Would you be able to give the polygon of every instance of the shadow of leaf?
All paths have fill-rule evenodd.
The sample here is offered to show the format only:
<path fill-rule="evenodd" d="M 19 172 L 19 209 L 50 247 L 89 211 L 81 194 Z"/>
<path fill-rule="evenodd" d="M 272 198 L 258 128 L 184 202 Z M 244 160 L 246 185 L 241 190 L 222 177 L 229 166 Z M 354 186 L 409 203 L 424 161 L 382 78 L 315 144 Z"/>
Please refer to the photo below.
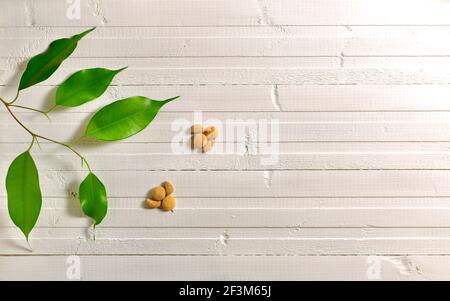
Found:
<path fill-rule="evenodd" d="M 67 187 L 68 199 L 67 197 L 68 204 L 66 212 L 71 216 L 78 217 L 82 217 L 84 216 L 82 211 L 80 205 L 78 197 L 78 189 L 74 189 L 80 186 L 80 182 L 76 180 L 73 180 Z"/>
<path fill-rule="evenodd" d="M 42 110 L 47 110 L 54 106 L 55 102 L 55 96 L 58 86 L 54 86 L 56 87 L 52 87 L 47 93 L 44 98 L 43 103 L 44 104 Z M 56 109 L 55 110 L 56 112 Z"/>
<path fill-rule="evenodd" d="M 18 84 L 21 76 L 26 67 L 28 60 L 21 60 L 23 61 L 13 63 L 15 66 L 13 73 L 9 74 L 9 76 L 5 74 L 7 70 L 4 71 L 0 73 L 0 80 L 4 82 L 4 84 L 1 88 L 1 95 L 2 95 L 4 99 L 9 100 L 13 99 L 16 93 L 18 88 Z"/>

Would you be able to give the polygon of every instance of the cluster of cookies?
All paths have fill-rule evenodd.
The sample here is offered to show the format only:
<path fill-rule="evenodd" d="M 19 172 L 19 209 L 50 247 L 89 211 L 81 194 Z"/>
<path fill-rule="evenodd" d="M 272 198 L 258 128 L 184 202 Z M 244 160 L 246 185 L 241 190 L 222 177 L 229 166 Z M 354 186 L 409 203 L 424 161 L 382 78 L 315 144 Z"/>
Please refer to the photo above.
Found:
<path fill-rule="evenodd" d="M 191 145 L 193 149 L 198 149 L 205 153 L 211 150 L 214 146 L 216 137 L 218 136 L 218 131 L 216 127 L 212 126 L 207 127 L 203 129 L 203 126 L 199 124 L 192 125 L 190 130 L 192 137 L 191 141 Z"/>
<path fill-rule="evenodd" d="M 148 208 L 159 208 L 165 211 L 169 211 L 173 210 L 176 206 L 176 199 L 171 195 L 174 191 L 174 185 L 170 181 L 166 181 L 162 183 L 162 184 L 151 189 L 150 196 L 146 201 Z M 218 131 L 216 127 L 212 126 L 207 127 L 203 129 L 203 125 L 195 124 L 191 126 L 190 130 L 192 137 L 191 144 L 193 149 L 198 149 L 205 153 L 209 151 L 214 147 L 215 141 L 218 135 Z"/>
<path fill-rule="evenodd" d="M 174 185 L 169 181 L 165 181 L 160 185 L 153 188 L 150 192 L 150 197 L 146 201 L 147 206 L 150 208 L 160 208 L 165 211 L 169 211 L 173 210 L 176 206 L 176 199 L 171 195 L 174 191 Z"/>

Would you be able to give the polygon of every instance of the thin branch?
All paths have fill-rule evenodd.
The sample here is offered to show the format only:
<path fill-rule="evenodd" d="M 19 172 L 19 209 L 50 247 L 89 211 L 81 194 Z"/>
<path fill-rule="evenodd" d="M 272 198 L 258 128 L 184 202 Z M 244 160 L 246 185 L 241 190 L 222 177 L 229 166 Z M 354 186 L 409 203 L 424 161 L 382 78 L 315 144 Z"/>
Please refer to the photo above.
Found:
<path fill-rule="evenodd" d="M 57 106 L 57 104 L 54 104 L 51 108 L 46 111 L 47 114 L 53 111 Z"/>
<path fill-rule="evenodd" d="M 17 105 L 13 105 L 11 104 L 7 106 L 12 107 L 19 108 L 21 109 L 28 110 L 40 113 L 44 115 L 49 121 L 51 121 L 49 115 L 48 117 L 48 112 L 33 108 L 24 106 Z"/>
<path fill-rule="evenodd" d="M 78 138 L 72 143 L 70 145 L 73 147 L 79 144 L 85 137 L 85 135 L 83 135 Z"/>
<path fill-rule="evenodd" d="M 32 136 L 32 141 L 28 149 L 26 150 L 29 151 L 31 150 L 33 146 L 35 141 L 36 141 L 36 137 L 34 136 Z"/>
<path fill-rule="evenodd" d="M 8 105 L 11 105 L 18 100 L 19 96 L 20 90 L 18 90 L 13 100 L 9 102 L 6 102 Z M 4 102 L 6 101 L 2 101 Z"/>
<path fill-rule="evenodd" d="M 12 111 L 10 108 L 9 104 L 3 100 L 1 100 L 10 114 L 21 127 L 28 132 L 31 136 L 35 136 L 35 134 L 26 127 L 16 116 Z"/>
<path fill-rule="evenodd" d="M 54 140 L 50 138 L 45 137 L 40 135 L 35 134 L 34 133 L 35 137 L 51 142 L 65 147 L 69 149 L 70 150 L 82 160 L 86 165 L 86 166 L 90 172 L 92 171 L 88 162 L 87 161 L 81 154 L 68 144 Z"/>
<path fill-rule="evenodd" d="M 40 135 L 33 132 L 24 125 L 11 110 L 11 105 L 6 102 L 2 99 L 0 97 L 0 100 L 5 106 L 8 111 L 15 121 L 26 131 L 33 137 L 33 144 L 36 138 L 38 138 L 63 146 L 69 149 L 70 150 L 77 156 L 86 164 L 86 166 L 90 172 L 92 171 L 88 162 L 87 161 L 81 154 L 68 144 L 49 138 Z"/>

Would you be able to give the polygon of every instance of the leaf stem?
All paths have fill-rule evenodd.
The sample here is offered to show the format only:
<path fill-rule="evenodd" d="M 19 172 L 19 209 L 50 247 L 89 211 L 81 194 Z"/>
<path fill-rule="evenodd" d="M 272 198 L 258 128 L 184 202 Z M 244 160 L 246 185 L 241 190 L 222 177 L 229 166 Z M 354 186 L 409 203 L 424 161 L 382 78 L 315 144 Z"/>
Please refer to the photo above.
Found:
<path fill-rule="evenodd" d="M 27 235 L 26 239 L 28 246 L 31 252 L 32 250 L 33 252 L 33 249 L 29 241 L 29 239 Z"/>
<path fill-rule="evenodd" d="M 32 136 L 32 141 L 28 149 L 26 150 L 29 152 L 33 146 L 35 141 L 36 141 L 36 137 L 34 136 Z"/>
<path fill-rule="evenodd" d="M 19 108 L 21 109 L 28 110 L 36 112 L 43 114 L 46 118 L 50 120 L 50 117 L 48 116 L 48 112 L 33 108 L 24 106 L 16 105 L 9 104 L 8 106 L 11 107 Z"/>
<path fill-rule="evenodd" d="M 68 144 L 54 140 L 50 138 L 45 137 L 35 134 L 35 137 L 51 142 L 62 146 L 65 147 L 70 150 L 76 155 L 85 163 L 87 168 L 88 168 L 89 172 L 93 172 L 92 171 L 88 162 L 87 161 L 81 154 Z"/>
<path fill-rule="evenodd" d="M 51 108 L 44 112 L 48 114 L 49 113 L 53 111 L 57 106 L 57 104 L 54 104 Z"/>
<path fill-rule="evenodd" d="M 3 100 L 1 101 L 6 103 L 8 103 L 6 104 L 11 105 L 18 100 L 19 96 L 20 90 L 18 90 L 13 100 L 9 102 L 7 102 Z"/>
<path fill-rule="evenodd" d="M 78 138 L 72 143 L 69 145 L 73 147 L 79 144 L 85 137 L 85 135 L 83 135 Z"/>
<path fill-rule="evenodd" d="M 17 117 L 11 110 L 10 107 L 10 105 L 2 99 L 1 100 L 2 104 L 3 103 L 10 114 L 21 127 L 25 130 L 32 136 L 34 137 L 36 135 L 26 127 Z"/>
<path fill-rule="evenodd" d="M 0 98 L 0 100 L 5 106 L 7 110 L 16 122 L 26 131 L 31 135 L 33 139 L 30 148 L 28 149 L 29 151 L 37 138 L 51 142 L 62 146 L 65 147 L 71 151 L 77 156 L 81 159 L 82 163 L 84 162 L 90 173 L 92 171 L 89 164 L 85 158 L 77 151 L 71 146 L 69 144 L 65 143 L 49 138 L 40 135 L 33 132 L 22 123 L 18 118 L 12 111 L 10 107 L 12 107 L 13 106 L 9 103 Z"/>

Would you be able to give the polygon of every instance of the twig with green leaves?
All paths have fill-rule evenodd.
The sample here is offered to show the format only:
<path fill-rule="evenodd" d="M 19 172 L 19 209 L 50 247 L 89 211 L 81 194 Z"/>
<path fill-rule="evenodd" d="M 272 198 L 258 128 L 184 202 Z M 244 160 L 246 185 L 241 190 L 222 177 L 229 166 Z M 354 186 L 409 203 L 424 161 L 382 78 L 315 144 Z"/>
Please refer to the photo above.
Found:
<path fill-rule="evenodd" d="M 62 146 L 74 153 L 88 170 L 88 174 L 79 187 L 79 196 L 82 212 L 93 220 L 95 239 L 95 226 L 99 225 L 107 214 L 108 206 L 106 187 L 93 172 L 86 158 L 75 149 L 74 145 L 52 139 L 37 133 L 25 125 L 14 112 L 15 108 L 39 113 L 49 118 L 49 113 L 58 106 L 67 107 L 77 107 L 100 97 L 107 89 L 115 76 L 127 67 L 116 70 L 100 68 L 85 69 L 75 72 L 59 85 L 56 91 L 54 107 L 46 111 L 15 104 L 19 99 L 21 91 L 48 79 L 73 52 L 82 38 L 95 29 L 94 28 L 73 36 L 53 41 L 46 51 L 30 59 L 20 81 L 16 95 L 11 101 L 7 101 L 0 97 L 0 101 L 14 120 L 31 136 L 31 142 L 26 151 L 13 160 L 8 170 L 6 178 L 6 186 L 8 202 L 8 211 L 13 223 L 23 232 L 29 244 L 29 236 L 39 217 L 42 204 L 42 195 L 39 180 L 38 170 L 31 154 L 34 144 L 42 140 Z M 141 96 L 134 96 L 112 102 L 101 109 L 93 115 L 88 124 L 85 132 L 77 141 L 87 137 L 102 141 L 115 141 L 125 139 L 138 133 L 146 128 L 155 117 L 163 105 L 179 97 L 175 97 L 161 101 L 157 101 Z"/>

